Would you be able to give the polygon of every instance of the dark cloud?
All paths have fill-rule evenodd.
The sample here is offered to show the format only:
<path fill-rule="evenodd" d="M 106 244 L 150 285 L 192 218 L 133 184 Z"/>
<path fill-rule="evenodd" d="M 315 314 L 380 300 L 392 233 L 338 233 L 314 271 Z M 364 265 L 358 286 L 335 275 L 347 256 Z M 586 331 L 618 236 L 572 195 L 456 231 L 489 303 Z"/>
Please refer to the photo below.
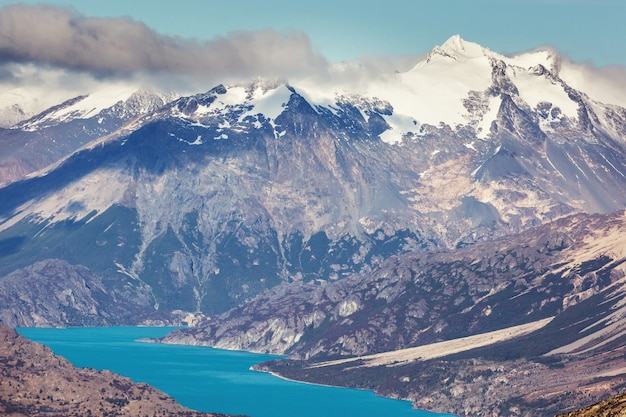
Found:
<path fill-rule="evenodd" d="M 287 76 L 306 72 L 327 66 L 325 59 L 315 52 L 306 34 L 298 31 L 279 33 L 272 30 L 246 31 L 237 32 L 206 42 L 161 35 L 141 23 L 128 18 L 94 18 L 82 16 L 70 10 L 51 6 L 34 6 L 14 5 L 0 8 L 0 62 L 29 62 L 106 75 L 128 75 L 138 73 L 171 73 L 181 75 L 200 76 L 205 75 L 209 78 L 231 78 L 261 76 Z"/>

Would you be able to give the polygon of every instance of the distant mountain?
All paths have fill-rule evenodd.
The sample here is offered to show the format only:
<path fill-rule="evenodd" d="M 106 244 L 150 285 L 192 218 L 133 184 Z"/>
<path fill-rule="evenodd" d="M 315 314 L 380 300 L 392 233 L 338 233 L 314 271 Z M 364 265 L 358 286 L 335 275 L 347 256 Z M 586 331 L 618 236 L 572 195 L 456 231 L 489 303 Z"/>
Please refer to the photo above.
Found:
<path fill-rule="evenodd" d="M 9 129 L 0 129 L 0 146 L 3 150 L 0 160 L 0 184 L 8 184 L 63 159 L 85 145 L 99 138 L 128 132 L 133 126 L 126 126 L 137 118 L 157 109 L 176 96 L 174 93 L 165 94 L 155 90 L 139 89 L 135 86 L 112 86 L 111 87 L 71 98 L 40 113 L 29 118 L 22 119 L 11 125 Z M 11 107 L 21 112 L 20 104 L 15 104 Z"/>
<path fill-rule="evenodd" d="M 265 79 L 234 86 L 218 86 L 208 92 L 163 103 L 163 98 L 139 92 L 102 111 L 104 101 L 90 96 L 72 99 L 7 131 L 2 147 L 22 154 L 19 166 L 57 159 L 53 165 L 0 189 L 0 240 L 4 249 L 0 276 L 48 259 L 61 259 L 75 266 L 81 265 L 113 287 L 121 285 L 145 301 L 143 317 L 175 310 L 212 314 L 223 312 L 278 284 L 288 282 L 330 282 L 357 273 L 366 274 L 391 255 L 461 247 L 513 234 L 576 212 L 611 212 L 626 207 L 626 164 L 624 156 L 625 111 L 619 106 L 599 102 L 560 79 L 559 57 L 547 51 L 508 58 L 455 36 L 429 54 L 428 58 L 409 71 L 372 84 L 369 91 L 354 92 L 318 90 Z M 56 146 L 48 151 L 40 145 L 46 140 Z"/>
<path fill-rule="evenodd" d="M 91 369 L 77 369 L 66 360 L 53 354 L 49 348 L 27 340 L 5 325 L 0 324 L 0 376 L 0 414 L 7 416 L 105 416 L 109 415 L 122 416 L 136 416 L 140 415 L 165 416 L 210 417 L 219 415 L 196 412 L 183 407 L 170 397 L 144 383 L 137 384 L 126 378 L 108 371 L 99 371 Z"/>

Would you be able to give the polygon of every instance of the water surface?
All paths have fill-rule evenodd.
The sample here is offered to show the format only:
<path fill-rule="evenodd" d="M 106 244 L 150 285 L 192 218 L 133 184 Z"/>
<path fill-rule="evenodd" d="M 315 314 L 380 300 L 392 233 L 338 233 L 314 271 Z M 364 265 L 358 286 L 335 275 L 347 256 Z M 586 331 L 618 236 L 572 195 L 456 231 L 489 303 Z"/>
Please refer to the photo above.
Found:
<path fill-rule="evenodd" d="M 254 417 L 344 417 L 348 416 L 371 417 L 391 416 L 396 417 L 436 417 L 441 415 L 412 409 L 409 402 L 376 397 L 372 392 L 307 384 L 284 380 L 265 373 L 250 371 L 250 366 L 278 357 L 238 351 L 231 351 L 202 347 L 144 343 L 136 342 L 139 338 L 163 336 L 173 329 L 160 327 L 110 327 L 106 328 L 73 328 L 69 329 L 19 328 L 18 332 L 30 339 L 47 345 L 56 353 L 65 357 L 77 366 L 111 370 L 139 382 L 146 382 L 165 392 L 187 407 L 201 411 L 248 415 Z"/>

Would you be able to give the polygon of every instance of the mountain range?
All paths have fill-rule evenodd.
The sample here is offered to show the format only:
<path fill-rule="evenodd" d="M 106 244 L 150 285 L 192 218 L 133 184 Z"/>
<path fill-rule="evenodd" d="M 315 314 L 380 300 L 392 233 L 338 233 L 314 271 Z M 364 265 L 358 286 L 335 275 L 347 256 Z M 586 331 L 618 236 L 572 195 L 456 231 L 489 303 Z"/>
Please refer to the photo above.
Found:
<path fill-rule="evenodd" d="M 382 76 L 358 86 L 262 79 L 236 85 L 218 85 L 201 94 L 185 95 L 148 89 L 85 93 L 0 131 L 0 321 L 13 326 L 68 326 L 169 323 L 198 325 L 169 335 L 163 341 L 287 354 L 291 360 L 260 366 L 293 378 L 374 389 L 383 394 L 409 398 L 422 408 L 472 415 L 480 410 L 523 415 L 533 409 L 553 414 L 610 395 L 623 386 L 620 360 L 615 353 L 620 345 L 626 192 L 626 103 L 615 100 L 579 66 L 546 49 L 507 57 L 457 36 L 436 47 L 411 70 Z M 598 355 L 605 357 L 604 368 L 572 383 L 545 383 L 536 394 L 505 386 L 531 387 L 530 379 L 550 381 L 549 376 L 597 365 Z M 440 354 L 403 350 L 430 346 Z M 420 384 L 418 375 L 431 375 Z"/>

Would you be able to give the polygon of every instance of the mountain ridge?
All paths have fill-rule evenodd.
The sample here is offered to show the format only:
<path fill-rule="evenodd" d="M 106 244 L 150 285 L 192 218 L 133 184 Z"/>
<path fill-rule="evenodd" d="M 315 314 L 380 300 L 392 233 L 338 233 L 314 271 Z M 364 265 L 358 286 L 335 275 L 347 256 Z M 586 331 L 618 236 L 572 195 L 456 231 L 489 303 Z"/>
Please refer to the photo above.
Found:
<path fill-rule="evenodd" d="M 306 284 L 300 286 L 286 285 L 267 292 L 239 308 L 214 319 L 201 328 L 178 331 L 163 340 L 177 343 L 176 334 L 186 343 L 291 355 L 295 358 L 310 359 L 318 355 L 356 356 L 426 344 L 498 329 L 504 323 L 510 326 L 550 317 L 607 287 L 623 273 L 624 241 L 618 235 L 625 228 L 623 213 L 606 216 L 573 216 L 526 231 L 521 234 L 475 244 L 461 249 L 436 252 L 406 254 L 390 258 L 366 276 L 355 276 L 321 286 Z M 609 268 L 601 274 L 578 276 L 584 265 L 598 263 L 593 270 Z M 366 328 L 378 329 L 383 322 L 388 329 L 380 334 Z M 554 290 L 546 290 L 544 280 L 554 286 Z M 540 306 L 535 298 L 547 297 Z M 325 334 L 341 336 L 325 340 Z M 503 301 L 508 298 L 515 299 L 514 303 Z M 527 305 L 524 296 L 533 301 Z"/>
<path fill-rule="evenodd" d="M 273 361 L 256 366 L 259 370 L 276 373 L 292 379 L 373 390 L 382 395 L 410 399 L 418 408 L 469 416 L 487 412 L 497 415 L 553 415 L 603 399 L 623 390 L 626 384 L 622 351 L 624 340 L 623 302 L 625 269 L 624 212 L 617 215 L 599 216 L 579 215 L 523 232 L 527 240 L 510 237 L 452 252 L 448 262 L 441 262 L 436 253 L 400 256 L 398 260 L 390 260 L 367 277 L 327 284 L 325 288 L 309 288 L 310 295 L 293 287 L 275 299 L 269 294 L 260 295 L 238 311 L 231 311 L 196 328 L 167 335 L 163 342 L 218 346 L 233 349 L 249 347 L 254 350 L 287 353 L 291 359 Z M 474 301 L 466 305 L 468 293 Z M 492 278 L 502 274 L 501 282 Z"/>

